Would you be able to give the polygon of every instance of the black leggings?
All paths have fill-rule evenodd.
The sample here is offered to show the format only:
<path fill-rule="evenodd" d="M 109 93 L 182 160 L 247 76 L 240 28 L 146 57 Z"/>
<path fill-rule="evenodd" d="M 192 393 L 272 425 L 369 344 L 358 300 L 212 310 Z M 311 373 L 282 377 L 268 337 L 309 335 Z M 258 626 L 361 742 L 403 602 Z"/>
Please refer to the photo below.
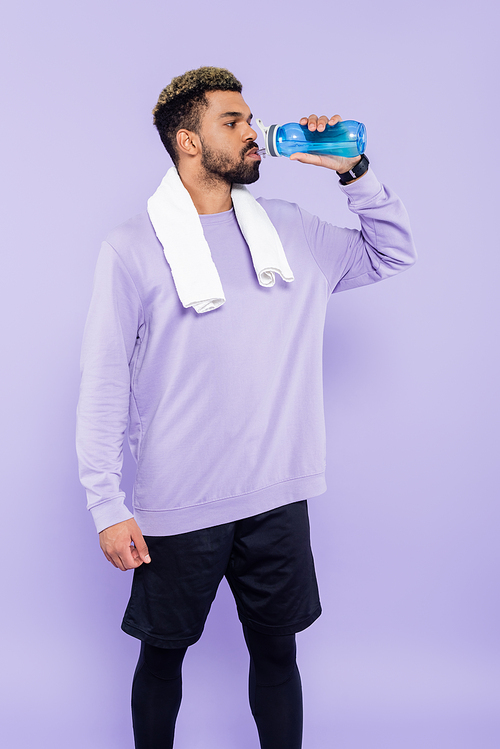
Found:
<path fill-rule="evenodd" d="M 300 677 L 296 663 L 295 635 L 272 636 L 259 633 L 244 626 L 244 636 L 250 655 L 249 694 L 251 710 L 257 725 L 261 749 L 300 749 L 302 744 L 302 694 Z M 177 649 L 163 649 L 142 643 L 139 659 L 134 676 L 132 691 L 132 714 L 136 749 L 172 749 L 173 745 L 175 723 L 181 701 L 182 690 L 181 667 L 187 648 Z"/>

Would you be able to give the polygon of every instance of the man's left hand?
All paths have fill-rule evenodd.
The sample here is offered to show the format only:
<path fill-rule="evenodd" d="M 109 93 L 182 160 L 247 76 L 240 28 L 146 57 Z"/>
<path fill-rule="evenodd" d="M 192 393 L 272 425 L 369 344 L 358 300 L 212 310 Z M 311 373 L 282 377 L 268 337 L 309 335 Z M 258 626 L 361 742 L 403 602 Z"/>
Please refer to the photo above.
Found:
<path fill-rule="evenodd" d="M 309 164 L 325 167 L 336 171 L 342 174 L 348 171 L 361 160 L 361 156 L 357 156 L 353 158 L 348 158 L 339 156 L 322 154 L 310 154 L 297 152 L 291 155 L 290 160 L 298 161 Z M 319 118 L 314 114 L 300 119 L 300 125 L 307 125 L 310 131 L 314 131 L 323 132 L 327 124 L 332 126 L 342 121 L 341 115 L 336 115 L 330 118 L 324 115 Z"/>

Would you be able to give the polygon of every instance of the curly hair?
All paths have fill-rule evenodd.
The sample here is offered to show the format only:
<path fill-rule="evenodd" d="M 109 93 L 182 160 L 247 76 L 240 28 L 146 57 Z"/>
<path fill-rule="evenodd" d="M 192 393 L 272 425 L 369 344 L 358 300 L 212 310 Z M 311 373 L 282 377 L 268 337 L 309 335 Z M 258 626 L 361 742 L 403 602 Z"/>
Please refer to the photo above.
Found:
<path fill-rule="evenodd" d="M 178 162 L 176 138 L 177 131 L 182 128 L 199 133 L 203 111 L 208 107 L 206 92 L 211 91 L 235 91 L 241 93 L 242 85 L 231 72 L 223 68 L 211 67 L 201 67 L 176 77 L 162 90 L 157 103 L 153 110 L 154 124 L 158 130 L 162 142 L 176 166 Z"/>

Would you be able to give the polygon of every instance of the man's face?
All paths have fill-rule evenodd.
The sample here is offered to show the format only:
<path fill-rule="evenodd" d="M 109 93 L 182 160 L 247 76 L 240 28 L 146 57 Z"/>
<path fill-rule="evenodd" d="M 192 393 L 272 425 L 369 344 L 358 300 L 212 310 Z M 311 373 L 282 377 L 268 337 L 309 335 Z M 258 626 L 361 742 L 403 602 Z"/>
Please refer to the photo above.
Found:
<path fill-rule="evenodd" d="M 255 141 L 257 134 L 250 125 L 252 113 L 239 92 L 213 91 L 206 94 L 209 105 L 204 113 L 199 136 L 202 144 L 201 163 L 208 178 L 222 180 L 227 183 L 251 184 L 259 178 L 260 157 L 256 152 L 258 147 Z"/>

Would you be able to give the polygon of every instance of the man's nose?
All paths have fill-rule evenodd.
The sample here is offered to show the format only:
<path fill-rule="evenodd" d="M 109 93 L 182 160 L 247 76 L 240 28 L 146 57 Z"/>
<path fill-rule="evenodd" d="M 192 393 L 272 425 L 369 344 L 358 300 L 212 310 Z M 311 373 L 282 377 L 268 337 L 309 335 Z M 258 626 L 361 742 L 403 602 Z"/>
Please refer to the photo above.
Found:
<path fill-rule="evenodd" d="M 257 132 L 249 125 L 248 124 L 248 129 L 245 134 L 245 140 L 249 140 L 254 141 L 257 139 Z"/>

